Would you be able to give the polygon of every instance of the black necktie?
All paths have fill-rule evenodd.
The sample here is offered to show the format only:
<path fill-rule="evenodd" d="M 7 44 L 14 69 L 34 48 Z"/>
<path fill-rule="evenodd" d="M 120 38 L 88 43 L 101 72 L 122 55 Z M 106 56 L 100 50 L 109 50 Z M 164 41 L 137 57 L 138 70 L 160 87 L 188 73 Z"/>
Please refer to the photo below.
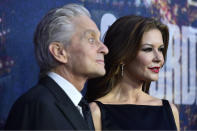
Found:
<path fill-rule="evenodd" d="M 85 99 L 83 98 L 82 98 L 79 104 L 80 107 L 81 105 L 83 114 L 85 120 L 87 123 L 90 130 L 94 130 L 94 126 L 92 118 L 91 113 L 89 106 L 89 105 Z"/>

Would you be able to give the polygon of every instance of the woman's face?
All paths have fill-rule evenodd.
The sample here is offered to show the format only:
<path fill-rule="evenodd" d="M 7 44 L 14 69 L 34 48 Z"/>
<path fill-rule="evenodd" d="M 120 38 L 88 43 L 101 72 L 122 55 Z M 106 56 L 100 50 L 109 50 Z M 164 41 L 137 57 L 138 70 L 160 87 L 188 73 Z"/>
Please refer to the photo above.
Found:
<path fill-rule="evenodd" d="M 138 52 L 136 57 L 128 66 L 126 71 L 125 69 L 125 73 L 128 73 L 128 76 L 132 78 L 136 79 L 140 81 L 153 81 L 158 80 L 158 76 L 160 69 L 162 66 L 164 62 L 164 57 L 162 53 L 162 52 L 164 49 L 164 45 L 162 36 L 161 32 L 157 29 L 152 29 L 144 33 L 142 38 L 141 45 L 139 52 Z"/>

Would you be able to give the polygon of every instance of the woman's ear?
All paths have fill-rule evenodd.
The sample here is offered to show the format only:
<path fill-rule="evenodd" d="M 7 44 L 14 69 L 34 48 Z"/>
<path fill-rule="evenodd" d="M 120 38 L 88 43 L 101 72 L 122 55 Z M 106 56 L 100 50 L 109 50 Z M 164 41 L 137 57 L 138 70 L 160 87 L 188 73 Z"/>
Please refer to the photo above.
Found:
<path fill-rule="evenodd" d="M 68 60 L 68 56 L 64 46 L 62 46 L 64 45 L 58 42 L 52 42 L 49 46 L 49 50 L 53 57 L 58 61 L 65 64 L 65 62 L 66 64 Z"/>

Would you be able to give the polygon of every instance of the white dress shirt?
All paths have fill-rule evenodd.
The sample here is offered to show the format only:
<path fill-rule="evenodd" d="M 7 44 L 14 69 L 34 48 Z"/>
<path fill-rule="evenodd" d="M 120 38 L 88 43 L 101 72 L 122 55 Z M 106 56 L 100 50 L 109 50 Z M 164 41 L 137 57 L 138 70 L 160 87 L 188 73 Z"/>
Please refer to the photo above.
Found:
<path fill-rule="evenodd" d="M 80 92 L 67 80 L 62 77 L 56 73 L 52 72 L 50 72 L 49 71 L 48 76 L 51 78 L 59 85 L 68 96 L 74 104 L 77 107 L 83 117 L 82 108 L 78 105 L 83 96 L 82 96 L 81 92 Z"/>

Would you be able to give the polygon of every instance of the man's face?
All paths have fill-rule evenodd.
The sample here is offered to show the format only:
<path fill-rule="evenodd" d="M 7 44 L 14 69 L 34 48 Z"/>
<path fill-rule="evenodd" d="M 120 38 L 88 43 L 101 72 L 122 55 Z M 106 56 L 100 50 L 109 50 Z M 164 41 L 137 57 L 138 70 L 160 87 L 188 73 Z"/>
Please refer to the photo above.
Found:
<path fill-rule="evenodd" d="M 70 42 L 70 44 L 66 49 L 68 53 L 68 61 L 67 66 L 73 75 L 85 77 L 83 78 L 91 78 L 101 76 L 103 76 L 105 73 L 104 55 L 108 53 L 108 49 L 107 48 L 100 40 L 100 33 L 96 25 L 91 19 L 86 16 L 80 16 L 78 17 L 73 19 L 75 27 L 75 32 L 72 36 Z"/>

